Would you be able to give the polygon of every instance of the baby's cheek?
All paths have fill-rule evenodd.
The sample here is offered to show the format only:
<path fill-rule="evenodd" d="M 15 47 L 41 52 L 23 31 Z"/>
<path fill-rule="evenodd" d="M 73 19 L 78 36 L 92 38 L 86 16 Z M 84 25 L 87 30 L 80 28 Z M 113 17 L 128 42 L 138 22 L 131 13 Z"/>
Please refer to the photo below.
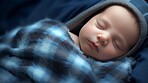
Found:
<path fill-rule="evenodd" d="M 117 50 L 115 48 L 109 47 L 108 48 L 107 47 L 105 51 L 104 49 L 104 54 L 103 52 L 104 58 L 109 59 L 114 58 L 118 56 Z"/>
<path fill-rule="evenodd" d="M 83 43 L 81 45 L 81 49 L 83 52 L 83 53 L 87 55 L 91 53 L 91 49 L 88 47 L 89 46 Z"/>

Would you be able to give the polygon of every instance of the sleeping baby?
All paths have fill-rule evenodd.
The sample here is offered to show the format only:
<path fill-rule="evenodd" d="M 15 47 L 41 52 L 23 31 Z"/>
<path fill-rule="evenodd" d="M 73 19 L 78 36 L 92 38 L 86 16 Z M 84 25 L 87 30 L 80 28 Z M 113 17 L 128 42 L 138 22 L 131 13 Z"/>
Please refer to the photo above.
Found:
<path fill-rule="evenodd" d="M 97 83 L 95 82 L 101 83 L 103 82 L 118 83 L 130 81 L 127 79 L 130 72 L 132 61 L 130 58 L 141 46 L 144 40 L 147 33 L 147 29 L 146 22 L 144 18 L 138 9 L 130 3 L 126 1 L 122 0 L 108 0 L 100 4 L 97 4 L 88 9 L 77 16 L 68 22 L 67 22 L 65 27 L 65 25 L 57 21 L 50 19 L 44 19 L 30 25 L 19 27 L 13 30 L 0 38 L 0 74 L 1 72 L 0 78 L 0 82 L 14 83 L 21 82 L 54 83 Z M 75 28 L 81 28 L 78 36 L 69 31 Z M 8 80 L 2 78 L 7 77 L 10 79 Z"/>

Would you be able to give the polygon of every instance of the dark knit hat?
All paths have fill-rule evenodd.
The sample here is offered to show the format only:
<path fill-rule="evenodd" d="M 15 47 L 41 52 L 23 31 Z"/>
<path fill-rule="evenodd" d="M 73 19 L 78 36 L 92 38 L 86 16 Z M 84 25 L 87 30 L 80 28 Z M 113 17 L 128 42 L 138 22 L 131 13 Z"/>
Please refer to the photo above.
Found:
<path fill-rule="evenodd" d="M 100 11 L 109 6 L 114 5 L 121 5 L 129 9 L 134 13 L 137 18 L 140 25 L 139 24 L 140 28 L 140 36 L 138 41 L 134 47 L 127 53 L 123 56 L 117 58 L 115 59 L 119 59 L 122 58 L 126 56 L 130 56 L 137 52 L 141 47 L 143 43 L 146 38 L 147 34 L 147 23 L 145 18 L 139 10 L 140 9 L 138 9 L 131 3 L 127 1 L 123 0 L 107 0 L 103 2 L 95 5 L 86 10 L 75 17 L 66 23 L 67 27 L 71 29 L 71 30 L 77 28 L 81 28 L 89 19 L 95 15 Z"/>

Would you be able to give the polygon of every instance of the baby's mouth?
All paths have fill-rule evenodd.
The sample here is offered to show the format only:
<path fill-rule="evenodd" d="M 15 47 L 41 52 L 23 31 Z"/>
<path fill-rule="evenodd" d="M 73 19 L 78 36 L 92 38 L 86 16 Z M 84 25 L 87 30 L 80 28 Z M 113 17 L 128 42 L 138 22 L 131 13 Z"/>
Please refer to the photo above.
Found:
<path fill-rule="evenodd" d="M 98 47 L 98 46 L 95 42 L 89 41 L 89 44 L 91 48 L 93 48 L 98 52 L 99 52 Z"/>

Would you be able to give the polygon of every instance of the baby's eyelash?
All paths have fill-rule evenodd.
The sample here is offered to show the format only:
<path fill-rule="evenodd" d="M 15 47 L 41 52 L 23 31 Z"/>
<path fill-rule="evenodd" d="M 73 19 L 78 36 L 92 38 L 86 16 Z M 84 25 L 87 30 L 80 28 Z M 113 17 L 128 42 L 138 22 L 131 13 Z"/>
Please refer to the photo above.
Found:
<path fill-rule="evenodd" d="M 99 25 L 98 21 L 95 22 L 97 23 L 95 23 L 97 27 L 98 28 L 103 30 L 104 28 Z"/>
<path fill-rule="evenodd" d="M 99 26 L 103 29 L 105 29 L 105 25 L 103 21 L 99 19 L 98 21 L 97 19 L 97 22 L 98 26 Z"/>
<path fill-rule="evenodd" d="M 116 41 L 113 41 L 113 43 L 116 49 L 121 50 L 120 48 L 116 43 Z"/>
<path fill-rule="evenodd" d="M 113 43 L 113 44 L 116 49 L 119 49 L 116 44 L 114 40 Z"/>

